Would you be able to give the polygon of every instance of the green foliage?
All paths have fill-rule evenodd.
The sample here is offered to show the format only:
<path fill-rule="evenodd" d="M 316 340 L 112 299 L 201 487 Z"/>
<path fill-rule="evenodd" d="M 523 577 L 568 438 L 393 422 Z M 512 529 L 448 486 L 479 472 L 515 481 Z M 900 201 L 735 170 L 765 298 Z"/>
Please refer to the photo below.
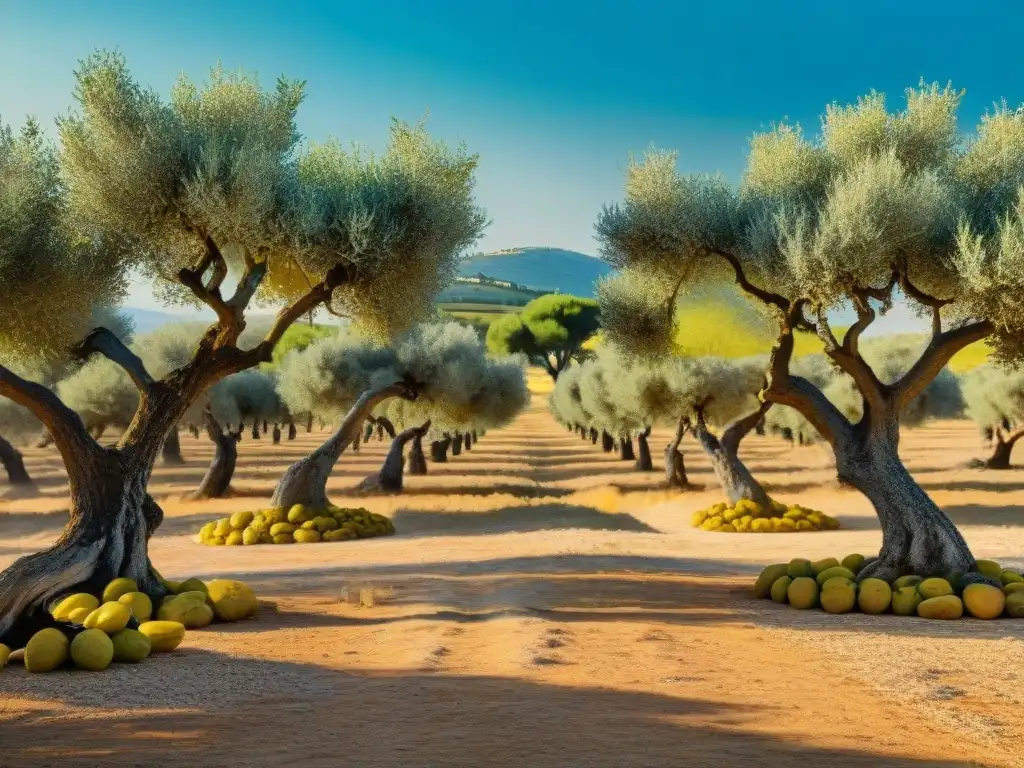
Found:
<path fill-rule="evenodd" d="M 599 305 L 595 300 L 560 294 L 550 294 L 533 299 L 517 315 L 506 315 L 492 322 L 487 333 L 487 347 L 493 354 L 525 354 L 533 364 L 544 366 L 553 377 L 557 377 L 574 359 L 579 359 L 583 346 L 599 329 Z"/>
<path fill-rule="evenodd" d="M 289 327 L 284 333 L 274 349 L 272 362 L 263 366 L 263 370 L 280 370 L 283 361 L 290 353 L 302 351 L 319 340 L 339 333 L 337 327 L 322 325 L 311 325 L 304 323 L 298 323 Z"/>
<path fill-rule="evenodd" d="M 633 270 L 660 284 L 659 296 L 668 296 L 681 280 L 684 290 L 734 279 L 724 253 L 730 256 L 753 284 L 790 300 L 805 299 L 812 310 L 832 310 L 853 299 L 858 290 L 888 288 L 894 268 L 925 294 L 950 302 L 944 310 L 947 324 L 977 320 L 993 321 L 997 354 L 1005 358 L 1024 354 L 1024 315 L 1017 306 L 1024 291 L 1024 211 L 1018 191 L 1024 181 L 1024 111 L 1001 108 L 984 118 L 974 135 L 961 140 L 955 120 L 961 92 L 924 84 L 908 91 L 905 110 L 888 112 L 883 95 L 873 93 L 849 107 L 829 106 L 818 138 L 806 138 L 798 126 L 781 125 L 752 139 L 743 181 L 736 190 L 721 178 L 678 175 L 675 153 L 655 152 L 629 166 L 624 203 L 605 208 L 597 224 L 603 255 L 614 266 Z M 633 348 L 652 346 L 651 331 L 623 324 L 619 341 L 629 340 Z M 602 304 L 604 324 L 612 335 L 623 312 L 611 312 Z M 662 346 L 668 345 L 670 325 L 661 324 Z"/>
<path fill-rule="evenodd" d="M 758 408 L 757 394 L 763 383 L 763 361 L 759 359 L 731 360 L 720 358 L 665 358 L 658 362 L 648 362 L 626 354 L 612 346 L 602 346 L 593 360 L 569 369 L 557 381 L 548 403 L 556 418 L 563 423 L 603 429 L 613 434 L 627 433 L 657 424 L 674 426 L 681 417 L 692 417 L 698 408 L 703 408 L 707 420 L 714 425 L 723 425 Z"/>
<path fill-rule="evenodd" d="M 255 420 L 260 421 L 280 422 L 286 419 L 287 411 L 277 391 L 277 377 L 267 372 L 258 370 L 250 370 L 229 376 L 217 383 L 210 389 L 208 399 L 211 413 L 221 425 L 234 425 Z"/>
<path fill-rule="evenodd" d="M 996 427 L 1007 428 L 1020 424 L 1024 418 L 1024 368 L 986 364 L 965 374 L 962 379 L 963 395 L 966 405 L 966 415 L 974 421 L 982 431 Z"/>
<path fill-rule="evenodd" d="M 262 300 L 292 300 L 325 278 L 332 268 L 345 264 L 347 277 L 332 299 L 348 315 L 376 333 L 395 333 L 429 311 L 432 296 L 454 275 L 457 255 L 478 238 L 486 219 L 472 199 L 476 157 L 431 140 L 423 125 L 393 124 L 389 146 L 380 158 L 355 148 L 349 152 L 333 141 L 300 152 L 295 116 L 304 96 L 304 83 L 280 79 L 274 89 L 264 90 L 253 76 L 214 69 L 203 87 L 182 77 L 167 100 L 135 83 L 121 55 L 101 51 L 84 60 L 76 73 L 78 112 L 59 120 L 64 170 L 74 214 L 102 231 L 132 238 L 136 265 L 162 287 L 168 300 L 191 303 L 196 301 L 177 280 L 179 270 L 200 264 L 209 237 L 232 270 L 263 262 L 268 272 L 260 287 Z"/>
<path fill-rule="evenodd" d="M 516 359 L 490 360 L 475 331 L 456 322 L 436 322 L 415 326 L 386 347 L 351 333 L 343 333 L 325 338 L 286 358 L 283 363 L 278 392 L 292 413 L 313 413 L 333 421 L 346 411 L 365 390 L 402 379 L 417 382 L 420 386 L 418 400 L 407 404 L 387 403 L 380 410 L 394 416 L 395 423 L 409 425 L 420 424 L 431 418 L 437 428 L 467 428 L 471 426 L 494 426 L 511 418 L 525 406 L 529 397 L 521 361 Z"/>
<path fill-rule="evenodd" d="M 124 291 L 125 263 L 119 237 L 105 240 L 75 226 L 65 203 L 57 153 L 43 138 L 38 125 L 30 120 L 18 134 L 0 122 L 0 280 L 5 300 L 0 322 L 0 362 L 59 359 L 66 356 L 67 349 L 87 331 L 96 304 L 115 304 Z"/>

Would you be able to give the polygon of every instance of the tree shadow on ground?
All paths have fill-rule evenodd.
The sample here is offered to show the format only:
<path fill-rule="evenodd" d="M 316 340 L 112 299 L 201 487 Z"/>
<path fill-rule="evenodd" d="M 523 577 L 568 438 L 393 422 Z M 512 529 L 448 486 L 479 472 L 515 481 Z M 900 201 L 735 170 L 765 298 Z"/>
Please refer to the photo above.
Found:
<path fill-rule="evenodd" d="M 994 474 L 991 480 L 978 479 L 973 480 L 927 482 L 919 483 L 925 491 L 969 491 L 992 492 L 1007 492 L 1024 490 L 1024 481 L 1013 481 L 999 470 L 988 470 Z"/>
<path fill-rule="evenodd" d="M 540 482 L 556 482 L 581 478 L 590 475 L 596 476 L 642 474 L 647 475 L 655 475 L 663 478 L 664 474 L 663 468 L 656 472 L 640 473 L 631 461 L 617 465 L 590 464 L 583 467 L 564 468 L 564 463 L 558 463 L 559 469 L 551 469 L 535 468 L 531 474 Z"/>
<path fill-rule="evenodd" d="M 966 618 L 951 622 L 890 615 L 871 616 L 860 613 L 834 615 L 818 610 L 803 611 L 751 597 L 751 586 L 760 566 L 726 561 L 625 556 L 564 555 L 557 557 L 529 557 L 469 563 L 440 563 L 401 567 L 324 568 L 243 576 L 260 595 L 288 595 L 316 583 L 318 595 L 335 608 L 319 606 L 317 612 L 285 611 L 265 617 L 273 624 L 332 626 L 372 626 L 414 621 L 457 623 L 492 620 L 509 616 L 527 616 L 561 622 L 637 622 L 681 626 L 736 625 L 810 632 L 840 632 L 937 638 L 1024 639 L 1024 621 L 1005 619 L 986 621 Z M 388 594 L 380 603 L 386 612 L 345 608 L 349 588 L 384 588 Z M 218 626 L 224 632 L 257 632 L 265 621 Z M 728 577 L 701 574 L 745 573 Z"/>
<path fill-rule="evenodd" d="M 573 490 L 558 488 L 547 488 L 532 484 L 506 484 L 496 483 L 485 487 L 457 485 L 446 486 L 442 485 L 406 485 L 398 496 L 466 496 L 485 497 L 499 495 L 510 495 L 522 498 L 561 498 L 572 494 Z M 350 497 L 367 497 L 396 495 L 385 493 L 363 493 L 352 487 L 347 488 L 329 489 L 329 496 Z"/>
<path fill-rule="evenodd" d="M 953 768 L 964 764 L 937 759 L 919 760 L 877 753 L 866 739 L 864 750 L 814 746 L 798 733 L 790 737 L 747 731 L 751 718 L 784 720 L 790 713 L 786 702 L 755 705 L 717 702 L 705 698 L 588 686 L 555 685 L 521 678 L 448 673 L 440 663 L 415 671 L 331 667 L 344 657 L 341 649 L 325 649 L 323 664 L 256 659 L 193 649 L 152 657 L 138 665 L 118 665 L 102 673 L 59 672 L 31 677 L 20 670 L 5 670 L 5 693 L 39 702 L 12 719 L 0 720 L 5 768 L 37 766 L 158 765 L 164 768 L 235 765 L 288 766 L 358 766 L 478 768 L 524 766 L 535 768 L 670 768 L 741 765 L 820 765 L 832 768 Z M 71 717 L 57 703 L 89 710 L 88 717 Z M 97 701 L 119 710 L 97 710 Z"/>
<path fill-rule="evenodd" d="M 659 531 L 627 513 L 607 513 L 590 507 L 554 503 L 540 506 L 509 507 L 483 512 L 464 512 L 452 513 L 435 510 L 398 509 L 392 518 L 397 530 L 401 531 L 403 537 L 491 535 L 498 533 L 580 529 L 655 533 Z"/>
<path fill-rule="evenodd" d="M 979 504 L 967 504 L 963 505 L 944 506 L 943 511 L 958 525 L 1024 526 L 1024 506 L 1012 505 L 995 507 Z"/>

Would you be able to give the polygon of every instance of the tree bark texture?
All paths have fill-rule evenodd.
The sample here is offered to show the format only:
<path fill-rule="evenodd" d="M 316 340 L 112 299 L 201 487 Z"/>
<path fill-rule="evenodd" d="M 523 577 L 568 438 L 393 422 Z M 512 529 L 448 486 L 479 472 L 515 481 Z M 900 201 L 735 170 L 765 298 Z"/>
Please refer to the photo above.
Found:
<path fill-rule="evenodd" d="M 853 436 L 842 436 L 834 445 L 839 479 L 864 494 L 874 506 L 882 527 L 883 543 L 879 556 L 869 560 L 858 574 L 858 578 L 878 577 L 890 581 L 901 575 L 914 574 L 925 577 L 964 574 L 976 570 L 976 562 L 967 544 L 951 520 L 932 500 L 911 475 L 898 455 L 899 424 L 897 414 L 889 414 L 885 419 L 875 420 L 876 428 L 855 430 Z"/>
<path fill-rule="evenodd" d="M 711 461 L 712 468 L 731 506 L 742 499 L 754 501 L 766 508 L 770 508 L 771 501 L 768 495 L 738 456 L 738 448 L 743 436 L 753 429 L 756 424 L 756 419 L 750 422 L 750 417 L 736 421 L 727 426 L 723 433 L 721 440 L 709 431 L 702 414 L 698 411 L 692 430 L 696 439 Z"/>
<path fill-rule="evenodd" d="M 228 493 L 237 461 L 237 440 L 234 434 L 225 434 L 221 426 L 208 410 L 203 415 L 206 433 L 215 446 L 215 452 L 210 465 L 198 488 L 192 495 L 193 499 L 199 500 L 225 497 Z"/>
<path fill-rule="evenodd" d="M 375 407 L 391 397 L 407 395 L 407 387 L 397 383 L 364 392 L 348 412 L 335 432 L 314 452 L 288 468 L 274 492 L 271 505 L 277 507 L 290 507 L 296 504 L 302 504 L 318 510 L 329 505 L 326 489 L 328 477 L 343 451 L 350 446 L 361 426 Z"/>

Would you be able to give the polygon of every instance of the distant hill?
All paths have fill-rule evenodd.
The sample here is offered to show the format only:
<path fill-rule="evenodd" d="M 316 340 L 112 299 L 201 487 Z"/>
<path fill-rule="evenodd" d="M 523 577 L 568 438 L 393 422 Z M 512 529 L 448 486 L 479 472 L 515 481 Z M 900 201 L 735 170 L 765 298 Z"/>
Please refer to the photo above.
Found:
<path fill-rule="evenodd" d="M 488 277 L 505 280 L 546 292 L 556 291 L 584 297 L 595 297 L 595 280 L 611 272 L 611 268 L 600 259 L 575 251 L 546 247 L 523 247 L 482 254 L 478 254 L 462 260 L 459 267 L 460 274 L 469 277 L 482 273 Z"/>

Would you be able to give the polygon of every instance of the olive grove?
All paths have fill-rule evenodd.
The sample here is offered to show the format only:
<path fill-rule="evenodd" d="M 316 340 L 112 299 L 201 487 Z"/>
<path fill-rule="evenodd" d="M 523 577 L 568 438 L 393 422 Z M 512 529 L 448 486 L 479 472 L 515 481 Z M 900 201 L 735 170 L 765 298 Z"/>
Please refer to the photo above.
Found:
<path fill-rule="evenodd" d="M 181 78 L 167 99 L 135 82 L 120 55 L 100 51 L 81 62 L 74 76 L 76 109 L 58 121 L 61 150 L 48 145 L 32 122 L 19 134 L 0 128 L 0 210 L 5 212 L 0 229 L 0 281 L 10 302 L 0 320 L 0 347 L 8 358 L 77 356 L 105 358 L 124 370 L 140 394 L 137 409 L 114 447 L 101 447 L 58 394 L 0 366 L 0 394 L 29 410 L 49 432 L 67 468 L 71 501 L 69 525 L 51 549 L 19 559 L 0 575 L 0 637 L 19 647 L 26 634 L 52 621 L 46 610 L 53 599 L 69 591 L 94 592 L 117 576 L 130 577 L 157 602 L 166 590 L 149 562 L 147 543 L 163 514 L 145 488 L 166 435 L 205 391 L 225 377 L 272 361 L 273 348 L 290 325 L 320 308 L 346 315 L 370 333 L 387 338 L 430 313 L 433 295 L 453 277 L 458 254 L 478 238 L 487 220 L 472 198 L 477 157 L 432 140 L 422 125 L 393 124 L 387 149 L 378 155 L 344 148 L 338 142 L 301 146 L 294 118 L 304 96 L 304 83 L 282 79 L 267 91 L 251 76 L 214 69 L 203 86 Z M 217 318 L 202 335 L 186 363 L 156 377 L 141 358 L 105 327 L 88 328 L 93 305 L 116 305 L 132 267 L 154 281 L 165 301 L 212 309 Z M 265 335 L 252 345 L 238 343 L 254 298 L 282 306 Z M 38 322 L 39 307 L 49 307 L 46 324 Z M 301 281 L 280 278 L 289 268 Z"/>
<path fill-rule="evenodd" d="M 958 131 L 957 115 L 962 93 L 950 87 L 923 84 L 906 92 L 906 108 L 892 112 L 882 94 L 872 93 L 851 105 L 828 105 L 818 137 L 806 137 L 798 126 L 783 124 L 753 137 L 739 188 L 720 177 L 678 174 L 674 152 L 652 152 L 628 168 L 624 202 L 606 207 L 596 224 L 604 258 L 624 272 L 626 284 L 606 286 L 601 299 L 602 326 L 606 335 L 639 354 L 658 354 L 672 335 L 676 298 L 697 286 L 730 280 L 774 317 L 779 332 L 767 365 L 761 400 L 797 410 L 834 451 L 839 477 L 871 500 L 884 530 L 881 551 L 859 573 L 858 578 L 961 573 L 982 581 L 972 553 L 959 531 L 908 472 L 899 456 L 900 413 L 929 385 L 957 352 L 977 340 L 989 339 L 999 360 L 1014 361 L 1024 356 L 1024 314 L 1018 308 L 1024 273 L 1024 112 L 997 105 L 968 137 Z M 865 359 L 860 344 L 863 333 L 899 297 L 931 319 L 931 336 L 901 377 L 883 382 Z M 849 377 L 862 401 L 859 417 L 845 415 L 818 386 L 792 372 L 793 334 L 807 328 L 821 337 L 827 357 Z M 841 338 L 830 328 L 829 313 L 843 306 L 853 308 L 857 319 Z"/>

